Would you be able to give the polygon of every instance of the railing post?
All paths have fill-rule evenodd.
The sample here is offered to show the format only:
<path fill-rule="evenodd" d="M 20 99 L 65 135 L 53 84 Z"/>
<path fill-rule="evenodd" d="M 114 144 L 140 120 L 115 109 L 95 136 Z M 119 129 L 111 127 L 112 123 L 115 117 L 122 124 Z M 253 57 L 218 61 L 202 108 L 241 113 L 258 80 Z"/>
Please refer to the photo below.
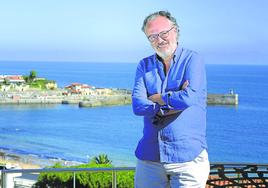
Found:
<path fill-rule="evenodd" d="M 73 188 L 76 188 L 76 175 L 74 171 L 73 174 Z"/>
<path fill-rule="evenodd" d="M 237 174 L 238 184 L 241 182 L 240 177 L 240 173 L 238 172 Z"/>
<path fill-rule="evenodd" d="M 116 172 L 114 169 L 112 172 L 112 188 L 116 188 L 117 186 L 116 173 Z"/>
<path fill-rule="evenodd" d="M 5 188 L 6 187 L 5 178 L 5 174 L 2 170 L 1 173 L 1 188 Z"/>

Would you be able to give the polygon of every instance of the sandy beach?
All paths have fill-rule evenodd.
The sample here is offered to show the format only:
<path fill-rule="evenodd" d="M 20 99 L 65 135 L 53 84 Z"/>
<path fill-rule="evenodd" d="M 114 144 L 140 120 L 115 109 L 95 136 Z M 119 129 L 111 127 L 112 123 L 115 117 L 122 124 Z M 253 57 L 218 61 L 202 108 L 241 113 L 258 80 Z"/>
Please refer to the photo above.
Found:
<path fill-rule="evenodd" d="M 14 153 L 0 149 L 0 164 L 2 165 L 6 165 L 8 169 L 9 168 L 13 168 L 30 169 L 36 169 L 48 167 L 53 165 L 58 162 L 66 166 L 71 166 L 79 164 L 81 164 L 81 163 L 74 161 L 68 161 L 60 159 L 47 159 L 41 158 L 37 156 L 31 155 L 26 155 Z"/>

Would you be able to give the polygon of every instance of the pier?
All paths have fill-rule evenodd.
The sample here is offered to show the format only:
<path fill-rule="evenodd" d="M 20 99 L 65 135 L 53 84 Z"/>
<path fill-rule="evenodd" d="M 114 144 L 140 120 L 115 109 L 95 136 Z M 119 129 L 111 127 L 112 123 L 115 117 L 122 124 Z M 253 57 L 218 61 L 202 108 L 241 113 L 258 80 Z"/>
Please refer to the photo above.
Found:
<path fill-rule="evenodd" d="M 238 94 L 208 94 L 207 99 L 207 104 L 210 105 L 238 105 Z"/>

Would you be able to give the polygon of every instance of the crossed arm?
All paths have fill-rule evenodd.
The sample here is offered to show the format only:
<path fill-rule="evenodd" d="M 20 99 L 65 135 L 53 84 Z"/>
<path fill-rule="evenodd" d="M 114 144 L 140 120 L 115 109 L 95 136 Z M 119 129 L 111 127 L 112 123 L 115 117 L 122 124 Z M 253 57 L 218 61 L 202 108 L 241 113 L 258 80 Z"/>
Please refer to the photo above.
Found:
<path fill-rule="evenodd" d="M 195 56 L 189 60 L 189 62 L 184 73 L 184 77 L 186 80 L 181 87 L 180 90 L 170 91 L 163 93 L 159 93 L 159 92 L 148 97 L 147 94 L 147 89 L 144 82 L 144 69 L 141 64 L 138 66 L 135 80 L 135 84 L 132 95 L 132 104 L 133 110 L 136 115 L 147 116 L 153 116 L 160 112 L 162 112 L 161 109 L 165 109 L 166 106 L 167 111 L 171 111 L 170 114 L 174 110 L 183 110 L 193 105 L 197 104 L 202 103 L 203 98 L 205 99 L 206 86 L 205 69 L 204 64 L 200 61 L 199 57 Z M 202 100 L 200 97 L 203 96 Z"/>
<path fill-rule="evenodd" d="M 155 103 L 158 103 L 160 105 L 165 105 L 165 103 L 162 98 L 162 95 L 158 93 L 153 95 L 152 94 L 149 98 L 148 96 L 148 99 Z M 182 90 L 187 89 L 185 88 L 189 85 L 189 81 L 187 79 L 183 84 L 181 88 L 179 89 Z"/>
<path fill-rule="evenodd" d="M 167 104 L 165 102 L 162 98 L 162 95 L 158 93 L 153 95 L 149 97 L 148 98 L 148 99 L 155 103 L 157 103 L 162 106 Z M 164 114 L 165 115 L 169 115 L 174 114 L 182 110 L 169 110 L 168 112 Z M 182 90 L 186 89 L 186 88 L 189 84 L 189 82 L 190 81 L 186 80 L 181 87 L 180 90 Z M 160 116 L 162 116 L 163 115 L 160 110 L 157 114 Z"/>

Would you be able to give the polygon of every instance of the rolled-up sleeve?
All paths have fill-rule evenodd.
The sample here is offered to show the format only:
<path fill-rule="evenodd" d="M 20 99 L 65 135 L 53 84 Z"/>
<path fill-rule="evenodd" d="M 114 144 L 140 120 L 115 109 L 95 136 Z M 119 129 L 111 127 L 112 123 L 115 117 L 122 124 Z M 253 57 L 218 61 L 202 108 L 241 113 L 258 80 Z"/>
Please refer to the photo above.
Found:
<path fill-rule="evenodd" d="M 140 62 L 137 68 L 136 72 L 135 81 L 132 93 L 132 105 L 133 111 L 136 115 L 145 116 L 153 116 L 159 111 L 160 107 L 160 105 L 156 103 L 155 103 L 148 99 L 146 86 L 144 80 L 144 71 L 142 66 L 142 62 Z"/>
<path fill-rule="evenodd" d="M 189 80 L 189 84 L 184 90 L 172 91 L 168 91 L 164 93 L 162 93 L 162 98 L 168 106 L 175 110 L 183 110 L 193 105 L 204 105 L 204 100 L 206 100 L 206 78 L 205 67 L 203 62 L 200 56 L 196 54 L 193 54 L 189 59 L 186 67 L 183 81 Z"/>

